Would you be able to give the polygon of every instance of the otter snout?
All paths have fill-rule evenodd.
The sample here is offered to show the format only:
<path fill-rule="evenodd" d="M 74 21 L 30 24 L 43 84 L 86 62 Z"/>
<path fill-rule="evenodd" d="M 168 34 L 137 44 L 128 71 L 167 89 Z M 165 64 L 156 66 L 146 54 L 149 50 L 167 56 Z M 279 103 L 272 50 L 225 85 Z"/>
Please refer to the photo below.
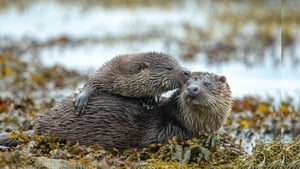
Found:
<path fill-rule="evenodd" d="M 192 95 L 197 95 L 199 92 L 199 87 L 196 85 L 191 85 L 187 87 L 188 92 Z"/>

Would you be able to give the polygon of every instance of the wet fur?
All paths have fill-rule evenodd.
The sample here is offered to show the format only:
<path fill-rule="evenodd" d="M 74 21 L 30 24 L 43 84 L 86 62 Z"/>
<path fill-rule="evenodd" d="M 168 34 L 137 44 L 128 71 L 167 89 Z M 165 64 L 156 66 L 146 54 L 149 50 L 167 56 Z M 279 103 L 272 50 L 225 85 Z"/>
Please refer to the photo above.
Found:
<path fill-rule="evenodd" d="M 162 53 L 152 52 L 145 53 L 141 53 L 121 55 L 114 58 L 106 63 L 88 80 L 83 89 L 84 90 L 87 88 L 91 88 L 98 91 L 104 91 L 109 93 L 116 94 L 128 97 L 148 97 L 161 95 L 164 92 L 180 87 L 186 81 L 187 77 L 183 72 L 187 70 L 180 66 L 179 62 L 171 56 Z"/>
<path fill-rule="evenodd" d="M 170 98 L 161 102 L 159 106 L 148 112 L 138 103 L 138 99 L 125 97 L 119 95 L 115 95 L 103 92 L 99 95 L 91 97 L 83 115 L 79 116 L 74 113 L 73 102 L 74 96 L 68 97 L 47 112 L 43 114 L 36 120 L 34 129 L 36 133 L 46 132 L 50 134 L 58 134 L 61 138 L 77 142 L 84 145 L 99 144 L 105 148 L 118 148 L 143 147 L 153 143 L 164 143 L 177 134 L 186 140 L 197 135 L 199 131 L 216 131 L 224 124 L 230 112 L 232 103 L 231 92 L 224 76 L 219 76 L 203 72 L 195 72 L 187 83 L 181 89 L 176 91 Z M 188 95 L 187 89 L 191 84 L 199 86 L 206 95 L 199 94 L 191 99 Z M 208 81 L 213 85 L 208 88 L 203 88 L 203 83 Z"/>
<path fill-rule="evenodd" d="M 138 115 L 142 112 L 145 111 L 143 107 L 138 104 L 138 100 L 131 99 L 113 94 L 101 93 L 101 95 L 93 96 L 90 100 L 88 105 L 86 106 L 85 113 L 79 116 L 74 113 L 73 100 L 74 96 L 67 97 L 47 112 L 41 115 L 36 119 L 34 127 L 35 133 L 40 133 L 45 132 L 51 134 L 58 134 L 61 138 L 75 142 L 79 142 L 80 144 L 87 145 L 98 143 L 102 146 L 107 148 L 118 147 L 128 147 L 137 146 L 142 134 L 136 124 L 137 124 L 139 119 Z"/>

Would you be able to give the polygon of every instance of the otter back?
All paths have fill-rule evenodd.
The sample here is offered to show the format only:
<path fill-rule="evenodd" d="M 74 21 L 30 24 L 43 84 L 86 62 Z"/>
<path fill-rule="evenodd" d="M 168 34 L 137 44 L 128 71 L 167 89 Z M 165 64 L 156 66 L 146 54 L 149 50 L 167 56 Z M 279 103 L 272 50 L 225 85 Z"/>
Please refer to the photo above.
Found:
<path fill-rule="evenodd" d="M 143 107 L 139 105 L 137 100 L 124 97 L 118 95 L 114 95 L 106 93 L 101 93 L 101 95 L 92 96 L 89 103 L 86 107 L 86 112 L 79 116 L 74 113 L 73 104 L 73 96 L 68 97 L 61 101 L 56 106 L 45 113 L 40 115 L 35 121 L 34 128 L 35 133 L 40 133 L 45 132 L 49 134 L 58 135 L 63 139 L 69 140 L 74 142 L 78 142 L 83 145 L 89 145 L 97 143 L 106 148 L 120 147 L 118 148 L 127 147 L 134 147 L 138 146 L 141 135 L 140 129 L 136 125 L 138 122 L 138 114 L 144 111 Z"/>

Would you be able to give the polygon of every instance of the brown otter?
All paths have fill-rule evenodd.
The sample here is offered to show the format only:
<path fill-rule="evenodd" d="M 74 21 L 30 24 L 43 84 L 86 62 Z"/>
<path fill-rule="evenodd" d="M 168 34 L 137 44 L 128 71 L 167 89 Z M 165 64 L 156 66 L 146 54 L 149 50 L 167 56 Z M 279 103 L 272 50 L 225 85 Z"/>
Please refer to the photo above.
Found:
<path fill-rule="evenodd" d="M 166 54 L 153 52 L 146 53 L 142 53 L 121 55 L 114 58 L 102 66 L 86 83 L 80 93 L 76 96 L 74 105 L 76 110 L 80 113 L 82 112 L 92 94 L 104 91 L 108 93 L 129 97 L 142 98 L 146 98 L 146 99 L 161 95 L 162 93 L 172 89 L 179 88 L 187 79 L 190 75 L 190 71 L 180 66 L 177 60 Z"/>
<path fill-rule="evenodd" d="M 89 145 L 97 143 L 106 148 L 115 148 L 143 147 L 153 143 L 163 143 L 174 136 L 179 135 L 184 139 L 188 139 L 198 135 L 198 131 L 205 130 L 216 131 L 221 127 L 226 120 L 231 109 L 232 101 L 231 92 L 224 76 L 220 76 L 212 73 L 198 72 L 194 72 L 191 77 L 182 88 L 178 90 L 169 98 L 161 102 L 158 107 L 150 111 L 145 111 L 143 107 L 138 103 L 138 99 L 126 97 L 105 92 L 91 97 L 83 115 L 79 116 L 75 115 L 73 107 L 73 95 L 63 100 L 47 112 L 37 118 L 34 129 L 36 133 L 45 132 L 51 134 L 57 134 L 62 138 L 85 145 Z"/>
<path fill-rule="evenodd" d="M 143 117 L 141 119 L 140 124 L 145 124 L 144 128 L 148 128 L 143 136 L 141 143 L 144 146 L 149 145 L 151 143 L 164 143 L 176 135 L 178 135 L 183 139 L 189 139 L 198 135 L 199 131 L 210 132 L 214 132 L 221 128 L 226 121 L 232 107 L 232 94 L 229 86 L 226 81 L 226 77 L 206 72 L 193 72 L 191 77 L 182 88 L 178 90 L 169 98 L 161 102 L 158 108 L 149 113 L 142 113 Z"/>

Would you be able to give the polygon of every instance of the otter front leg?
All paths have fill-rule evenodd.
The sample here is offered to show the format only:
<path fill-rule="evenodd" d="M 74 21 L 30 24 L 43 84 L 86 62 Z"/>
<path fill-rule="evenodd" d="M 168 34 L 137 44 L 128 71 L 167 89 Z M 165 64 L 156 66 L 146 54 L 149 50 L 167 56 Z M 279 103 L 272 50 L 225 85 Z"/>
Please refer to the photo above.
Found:
<path fill-rule="evenodd" d="M 95 89 L 93 88 L 87 87 L 89 88 L 83 88 L 81 92 L 75 97 L 74 104 L 74 109 L 76 110 L 76 114 L 80 114 L 79 115 L 83 113 L 85 107 L 88 103 L 89 99 L 91 96 L 95 91 Z"/>

